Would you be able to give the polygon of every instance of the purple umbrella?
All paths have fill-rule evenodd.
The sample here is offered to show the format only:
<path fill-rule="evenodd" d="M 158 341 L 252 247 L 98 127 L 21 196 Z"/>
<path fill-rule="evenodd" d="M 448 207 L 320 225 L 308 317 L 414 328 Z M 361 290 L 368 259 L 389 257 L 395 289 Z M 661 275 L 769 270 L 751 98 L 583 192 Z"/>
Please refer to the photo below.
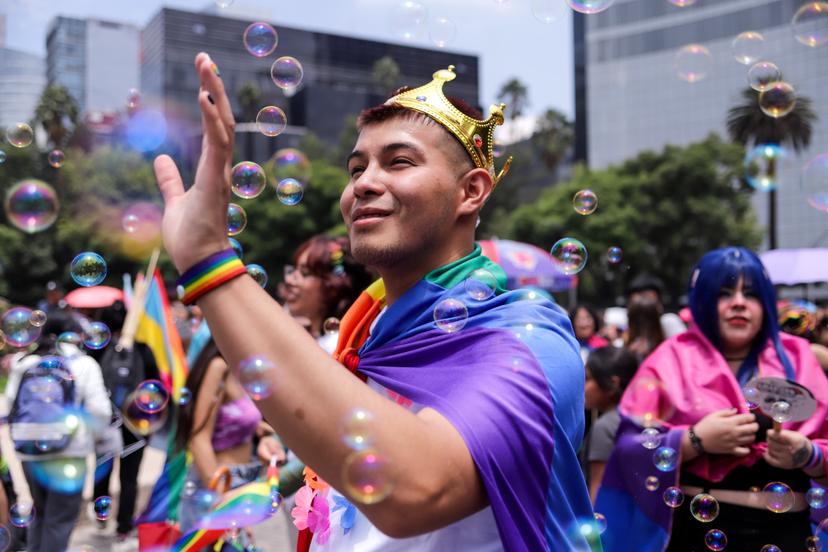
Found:
<path fill-rule="evenodd" d="M 761 254 L 760 257 L 773 283 L 779 285 L 792 285 L 823 282 L 828 282 L 828 248 L 801 248 L 799 249 L 776 249 L 767 251 Z"/>
<path fill-rule="evenodd" d="M 577 284 L 577 277 L 564 274 L 557 269 L 554 261 L 549 253 L 534 245 L 507 240 L 479 240 L 483 254 L 501 266 L 507 274 L 507 286 L 510 290 L 526 286 L 533 286 L 550 291 L 562 291 L 574 288 Z"/>

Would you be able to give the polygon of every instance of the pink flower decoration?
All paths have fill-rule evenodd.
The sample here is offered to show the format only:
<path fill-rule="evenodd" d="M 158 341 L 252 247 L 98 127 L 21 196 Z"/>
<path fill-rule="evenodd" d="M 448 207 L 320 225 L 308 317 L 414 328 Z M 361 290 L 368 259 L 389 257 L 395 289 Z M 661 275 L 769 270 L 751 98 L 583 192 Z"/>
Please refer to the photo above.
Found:
<path fill-rule="evenodd" d="M 315 492 L 311 487 L 305 485 L 296 492 L 295 497 L 296 506 L 292 509 L 291 514 L 294 524 L 299 530 L 303 530 L 309 527 L 309 515 L 311 511 Z"/>
<path fill-rule="evenodd" d="M 327 543 L 330 535 L 330 531 L 329 508 L 325 496 L 317 495 L 313 497 L 311 510 L 307 515 L 307 526 L 314 534 L 319 544 L 323 545 Z"/>

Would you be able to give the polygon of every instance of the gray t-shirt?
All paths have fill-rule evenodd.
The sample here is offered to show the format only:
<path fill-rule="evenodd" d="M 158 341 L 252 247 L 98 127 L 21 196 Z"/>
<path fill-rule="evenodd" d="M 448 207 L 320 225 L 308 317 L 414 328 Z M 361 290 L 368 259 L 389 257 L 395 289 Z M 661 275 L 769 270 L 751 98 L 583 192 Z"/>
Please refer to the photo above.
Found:
<path fill-rule="evenodd" d="M 587 447 L 586 462 L 606 462 L 609 458 L 614 447 L 616 434 L 620 424 L 620 414 L 617 407 L 602 414 L 593 425 L 587 439 Z"/>

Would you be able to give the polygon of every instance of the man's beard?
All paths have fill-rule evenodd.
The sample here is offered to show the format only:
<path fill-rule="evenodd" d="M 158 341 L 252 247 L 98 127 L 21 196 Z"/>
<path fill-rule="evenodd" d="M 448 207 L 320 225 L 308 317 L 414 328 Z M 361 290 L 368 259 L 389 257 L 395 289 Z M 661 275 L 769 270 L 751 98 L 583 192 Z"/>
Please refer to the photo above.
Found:
<path fill-rule="evenodd" d="M 362 243 L 358 240 L 352 240 L 351 245 L 351 254 L 357 262 L 377 270 L 387 267 L 393 267 L 403 261 L 409 255 L 397 244 L 385 244 L 377 245 L 366 243 L 369 239 Z"/>

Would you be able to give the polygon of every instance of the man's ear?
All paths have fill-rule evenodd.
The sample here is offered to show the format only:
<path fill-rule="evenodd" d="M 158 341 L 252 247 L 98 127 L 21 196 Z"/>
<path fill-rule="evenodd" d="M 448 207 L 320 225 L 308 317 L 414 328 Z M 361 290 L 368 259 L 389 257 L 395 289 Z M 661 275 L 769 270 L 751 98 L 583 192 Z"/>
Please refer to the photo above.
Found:
<path fill-rule="evenodd" d="M 460 182 L 462 196 L 460 205 L 457 214 L 462 216 L 476 214 L 482 209 L 488 199 L 494 188 L 493 179 L 487 170 L 480 168 L 476 168 L 467 172 L 461 177 Z"/>

